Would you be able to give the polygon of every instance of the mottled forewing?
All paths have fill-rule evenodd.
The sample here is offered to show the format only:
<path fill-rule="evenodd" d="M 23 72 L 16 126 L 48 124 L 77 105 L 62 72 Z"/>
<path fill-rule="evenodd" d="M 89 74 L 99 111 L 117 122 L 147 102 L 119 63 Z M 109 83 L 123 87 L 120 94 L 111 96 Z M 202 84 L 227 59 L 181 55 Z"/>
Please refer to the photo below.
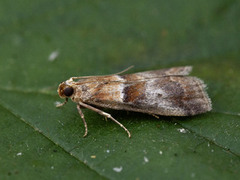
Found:
<path fill-rule="evenodd" d="M 124 76 L 120 77 L 118 78 L 122 78 L 120 82 L 115 81 L 106 83 L 98 86 L 95 90 L 90 99 L 88 99 L 88 103 L 102 107 L 140 112 L 152 114 L 164 115 L 171 116 L 181 116 L 194 115 L 206 112 L 211 110 L 211 102 L 206 93 L 205 88 L 203 81 L 199 79 L 194 77 L 182 76 L 164 76 L 157 78 L 152 78 L 144 80 L 138 81 L 129 81 L 127 80 L 123 83 Z"/>

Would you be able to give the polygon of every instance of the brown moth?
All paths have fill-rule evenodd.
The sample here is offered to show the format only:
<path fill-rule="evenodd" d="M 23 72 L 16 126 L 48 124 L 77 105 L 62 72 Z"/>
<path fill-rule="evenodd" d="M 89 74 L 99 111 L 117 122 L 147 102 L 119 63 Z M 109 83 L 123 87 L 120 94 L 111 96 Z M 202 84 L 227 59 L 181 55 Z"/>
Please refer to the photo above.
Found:
<path fill-rule="evenodd" d="M 127 132 L 129 137 L 131 137 L 130 132 L 119 122 L 109 114 L 95 107 L 111 108 L 111 109 L 132 111 L 151 114 L 151 115 L 178 116 L 191 116 L 207 112 L 212 109 L 211 101 L 205 90 L 206 86 L 203 81 L 195 77 L 188 76 L 192 69 L 191 65 L 183 67 L 173 67 L 173 68 L 142 72 L 124 75 L 119 75 L 122 73 L 129 69 L 129 68 L 119 73 L 110 75 L 98 76 L 91 76 L 73 77 L 61 83 L 58 88 L 58 93 L 61 98 L 66 98 L 65 102 L 57 106 L 62 106 L 67 103 L 68 98 L 77 103 L 77 108 L 80 115 L 83 120 L 85 127 L 85 132 L 84 137 L 87 135 L 88 131 L 84 115 L 81 110 L 81 106 L 92 110 L 112 120 L 123 128 Z"/>

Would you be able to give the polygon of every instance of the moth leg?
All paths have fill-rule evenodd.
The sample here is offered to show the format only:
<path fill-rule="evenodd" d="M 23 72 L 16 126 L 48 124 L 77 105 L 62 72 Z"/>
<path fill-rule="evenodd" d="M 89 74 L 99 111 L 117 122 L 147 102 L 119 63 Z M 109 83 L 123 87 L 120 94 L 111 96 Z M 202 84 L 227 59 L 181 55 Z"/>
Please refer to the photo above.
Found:
<path fill-rule="evenodd" d="M 83 136 L 84 137 L 86 137 L 88 133 L 88 131 L 87 124 L 85 120 L 84 115 L 81 110 L 81 106 L 78 104 L 77 103 L 77 108 L 80 115 L 83 121 L 85 128 L 85 132 Z"/>
<path fill-rule="evenodd" d="M 66 98 L 64 102 L 60 104 L 57 104 L 56 107 L 60 107 L 64 105 L 68 102 L 68 98 Z"/>
<path fill-rule="evenodd" d="M 159 119 L 159 116 L 158 116 L 154 114 L 150 114 L 153 116 L 158 119 Z"/>
<path fill-rule="evenodd" d="M 94 111 L 105 117 L 109 118 L 116 123 L 121 127 L 127 132 L 129 139 L 131 136 L 131 134 L 126 127 L 119 122 L 115 119 L 109 114 L 103 111 L 89 105 L 81 102 L 79 102 L 79 106 L 82 106 Z"/>

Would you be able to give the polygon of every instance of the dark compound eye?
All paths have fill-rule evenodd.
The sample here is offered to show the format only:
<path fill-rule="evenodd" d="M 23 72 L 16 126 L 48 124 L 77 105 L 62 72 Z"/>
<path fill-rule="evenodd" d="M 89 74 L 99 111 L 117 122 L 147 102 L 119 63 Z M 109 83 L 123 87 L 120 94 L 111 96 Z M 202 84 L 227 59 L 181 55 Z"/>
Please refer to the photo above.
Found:
<path fill-rule="evenodd" d="M 63 90 L 65 91 L 63 92 L 65 96 L 69 97 L 70 96 L 73 94 L 74 90 L 72 87 L 67 87 Z"/>

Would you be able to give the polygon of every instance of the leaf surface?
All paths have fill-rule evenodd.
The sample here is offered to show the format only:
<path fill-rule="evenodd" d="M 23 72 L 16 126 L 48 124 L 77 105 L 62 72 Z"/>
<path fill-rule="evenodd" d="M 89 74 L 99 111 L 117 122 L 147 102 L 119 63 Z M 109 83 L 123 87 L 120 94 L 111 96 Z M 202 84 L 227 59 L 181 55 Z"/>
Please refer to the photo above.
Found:
<path fill-rule="evenodd" d="M 0 165 L 0 179 L 12 178 L 25 179 L 37 178 L 66 179 L 190 179 L 194 178 L 203 179 L 237 179 L 240 174 L 240 71 L 239 34 L 240 26 L 239 17 L 240 3 L 234 0 L 208 1 L 143 1 L 78 1 L 74 0 L 64 1 L 32 1 L 22 0 L 17 2 L 5 1 L 0 1 L 0 118 Z M 192 65 L 194 69 L 192 74 L 204 80 L 208 87 L 208 91 L 213 103 L 213 110 L 207 114 L 191 117 L 166 117 L 162 116 L 158 119 L 145 114 L 122 111 L 106 110 L 129 129 L 132 134 L 132 138 L 128 139 L 126 133 L 114 123 L 87 109 L 83 110 L 89 129 L 89 135 L 83 139 L 84 128 L 75 104 L 71 102 L 61 108 L 56 108 L 55 103 L 60 100 L 56 92 L 59 83 L 73 76 L 94 75 L 100 75 L 118 72 L 131 65 L 136 65 L 132 72 L 158 69 L 176 66 Z"/>

